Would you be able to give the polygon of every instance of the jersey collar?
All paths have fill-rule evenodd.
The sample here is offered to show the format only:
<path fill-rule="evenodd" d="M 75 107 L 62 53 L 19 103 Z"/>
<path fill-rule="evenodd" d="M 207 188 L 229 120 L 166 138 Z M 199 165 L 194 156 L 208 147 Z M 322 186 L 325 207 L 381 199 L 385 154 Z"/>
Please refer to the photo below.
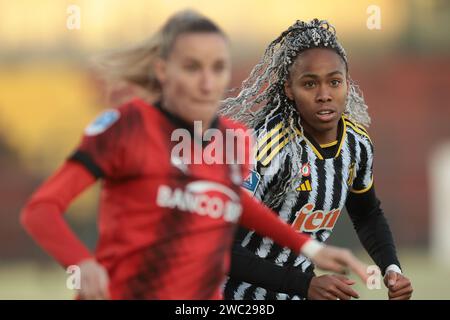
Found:
<path fill-rule="evenodd" d="M 211 141 L 203 141 L 194 131 L 194 127 L 193 123 L 188 122 L 171 112 L 170 112 L 162 107 L 162 101 L 159 101 L 154 104 L 154 107 L 160 111 L 175 127 L 179 128 L 183 128 L 189 131 L 192 136 L 196 138 L 195 140 L 201 143 L 204 148 Z M 209 129 L 219 129 L 219 118 L 220 117 L 216 116 L 211 123 Z"/>
<path fill-rule="evenodd" d="M 337 143 L 330 147 L 326 148 L 322 148 L 318 142 L 316 142 L 314 138 L 304 131 L 303 136 L 313 151 L 320 160 L 323 160 L 329 158 L 337 158 L 339 155 L 343 145 L 346 135 L 346 123 L 342 116 L 338 124 L 338 132 Z M 298 131 L 301 136 L 302 134 L 299 129 Z"/>

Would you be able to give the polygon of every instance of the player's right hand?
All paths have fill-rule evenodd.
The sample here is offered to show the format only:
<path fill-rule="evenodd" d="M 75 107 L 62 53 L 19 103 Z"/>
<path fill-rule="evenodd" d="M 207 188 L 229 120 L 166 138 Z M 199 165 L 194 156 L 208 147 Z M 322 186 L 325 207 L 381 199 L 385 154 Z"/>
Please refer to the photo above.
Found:
<path fill-rule="evenodd" d="M 352 254 L 350 250 L 336 247 L 330 246 L 325 245 L 319 250 L 310 258 L 317 267 L 321 269 L 343 274 L 347 272 L 349 269 L 358 275 L 365 284 L 369 276 L 367 272 L 367 268 L 368 266 L 359 260 Z"/>
<path fill-rule="evenodd" d="M 352 298 L 359 298 L 358 293 L 351 288 L 351 284 L 352 286 L 356 282 L 342 275 L 323 275 L 321 276 L 313 277 L 310 283 L 308 291 L 308 299 L 311 300 L 348 300 Z"/>
<path fill-rule="evenodd" d="M 109 299 L 109 278 L 106 269 L 95 260 L 93 259 L 88 259 L 79 263 L 81 277 L 81 281 L 80 285 L 79 294 L 80 299 L 85 300 L 100 300 Z"/>

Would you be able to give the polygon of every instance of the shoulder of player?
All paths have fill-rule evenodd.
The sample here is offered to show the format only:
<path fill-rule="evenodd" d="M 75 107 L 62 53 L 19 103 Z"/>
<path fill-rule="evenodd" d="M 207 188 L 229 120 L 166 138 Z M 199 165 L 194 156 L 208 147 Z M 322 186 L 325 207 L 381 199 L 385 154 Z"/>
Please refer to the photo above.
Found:
<path fill-rule="evenodd" d="M 277 125 L 281 123 L 281 117 L 279 115 L 272 117 L 266 124 L 265 122 L 255 127 L 254 131 L 259 137 L 259 135 L 269 131 L 277 127 Z M 236 121 L 224 116 L 220 116 L 219 118 L 221 123 L 225 128 L 226 129 L 239 129 L 248 130 L 249 128 L 244 124 L 240 122 Z"/>
<path fill-rule="evenodd" d="M 135 126 L 137 121 L 133 121 L 141 118 L 141 111 L 139 106 L 131 101 L 114 108 L 107 108 L 101 111 L 94 119 L 85 129 L 85 135 L 90 136 L 94 136 L 101 135 L 107 132 L 115 131 L 125 125 L 128 126 Z"/>
<path fill-rule="evenodd" d="M 231 119 L 227 117 L 221 116 L 220 115 L 219 120 L 224 129 L 230 129 L 235 130 L 240 129 L 244 131 L 248 131 L 248 127 L 242 123 L 239 122 Z"/>
<path fill-rule="evenodd" d="M 256 160 L 264 166 L 269 166 L 271 162 L 277 155 L 281 153 L 289 141 L 289 135 L 288 130 L 285 126 L 281 116 L 277 115 L 260 125 L 256 127 L 256 139 L 255 150 Z"/>
<path fill-rule="evenodd" d="M 368 140 L 372 145 L 372 141 L 366 128 L 363 126 L 359 124 L 354 121 L 350 120 L 347 116 L 343 116 L 342 118 L 346 127 L 346 131 L 352 133 L 355 137 L 356 139 L 361 140 Z"/>
<path fill-rule="evenodd" d="M 271 117 L 271 118 L 266 121 L 266 119 L 265 119 L 260 123 L 255 126 L 255 130 L 258 132 L 267 132 L 279 126 L 283 121 L 281 114 L 278 114 Z"/>

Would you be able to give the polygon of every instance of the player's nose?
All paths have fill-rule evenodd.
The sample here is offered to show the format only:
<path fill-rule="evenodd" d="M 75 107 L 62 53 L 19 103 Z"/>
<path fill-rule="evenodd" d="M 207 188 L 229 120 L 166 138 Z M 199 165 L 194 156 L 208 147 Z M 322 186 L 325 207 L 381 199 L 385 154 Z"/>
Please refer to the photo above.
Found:
<path fill-rule="evenodd" d="M 327 86 L 322 85 L 320 86 L 319 86 L 316 97 L 316 102 L 318 102 L 323 103 L 332 101 L 331 91 L 327 88 Z"/>

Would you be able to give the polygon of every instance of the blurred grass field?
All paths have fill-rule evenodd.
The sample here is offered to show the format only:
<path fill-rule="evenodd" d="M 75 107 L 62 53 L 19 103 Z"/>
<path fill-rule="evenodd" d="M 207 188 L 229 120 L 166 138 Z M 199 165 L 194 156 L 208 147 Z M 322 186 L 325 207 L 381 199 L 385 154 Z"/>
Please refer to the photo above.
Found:
<path fill-rule="evenodd" d="M 68 274 L 60 267 L 55 264 L 37 264 L 30 262 L 20 262 L 22 263 L 6 264 L 0 265 L 0 299 L 73 299 L 74 292 L 66 288 L 66 281 Z M 441 267 L 437 265 L 430 259 L 425 251 L 409 250 L 399 250 L 399 256 L 403 266 L 405 274 L 411 279 L 414 289 L 413 299 L 435 299 L 439 300 L 444 299 L 450 299 L 450 268 Z M 384 300 L 387 299 L 387 292 L 382 283 L 381 289 L 368 290 L 361 282 L 357 282 L 354 286 L 355 290 L 360 294 L 360 299 L 365 299 L 369 300 L 376 299 Z M 366 253 L 362 253 L 358 255 L 366 263 L 371 263 Z M 354 275 L 349 276 L 354 279 Z"/>

